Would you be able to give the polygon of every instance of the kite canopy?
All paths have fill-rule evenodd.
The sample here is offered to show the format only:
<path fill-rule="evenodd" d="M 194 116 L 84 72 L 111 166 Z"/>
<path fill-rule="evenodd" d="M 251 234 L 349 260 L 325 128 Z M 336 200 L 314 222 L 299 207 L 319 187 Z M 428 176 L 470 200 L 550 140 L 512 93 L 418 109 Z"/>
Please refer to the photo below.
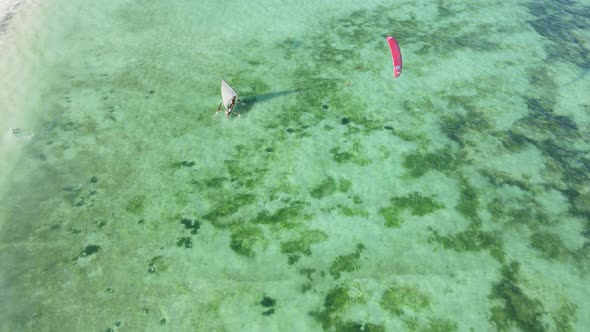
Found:
<path fill-rule="evenodd" d="M 402 58 L 400 49 L 396 39 L 391 36 L 387 36 L 387 39 L 391 53 L 393 64 L 394 77 L 397 78 L 399 77 L 402 71 Z"/>

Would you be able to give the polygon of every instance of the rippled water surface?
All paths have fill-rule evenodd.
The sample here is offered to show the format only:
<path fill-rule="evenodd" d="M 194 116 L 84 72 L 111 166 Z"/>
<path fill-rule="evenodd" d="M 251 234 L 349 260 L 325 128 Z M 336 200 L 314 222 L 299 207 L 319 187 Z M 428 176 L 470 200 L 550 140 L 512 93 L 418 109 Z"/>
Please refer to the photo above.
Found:
<path fill-rule="evenodd" d="M 5 331 L 510 331 L 584 331 L 590 324 L 590 180 L 590 4 L 586 1 L 397 1 L 161 1 L 24 0 L 5 2 L 0 19 L 0 223 L 0 330 Z M 231 119 L 217 112 L 221 78 L 231 83 L 242 100 Z M 394 80 L 386 34 L 398 39 L 405 60 L 402 75 Z"/>

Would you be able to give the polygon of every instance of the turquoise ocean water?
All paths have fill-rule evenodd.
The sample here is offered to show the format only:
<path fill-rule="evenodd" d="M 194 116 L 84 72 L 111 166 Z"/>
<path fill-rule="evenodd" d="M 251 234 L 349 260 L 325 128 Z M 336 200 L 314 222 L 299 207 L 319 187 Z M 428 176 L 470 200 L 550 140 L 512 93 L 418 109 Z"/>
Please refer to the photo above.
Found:
<path fill-rule="evenodd" d="M 590 326 L 590 5 L 589 1 L 312 1 L 256 0 L 251 1 L 20 0 L 0 18 L 0 331 L 586 331 Z M 226 80 L 241 94 L 240 117 L 217 114 L 221 78 Z M 385 35 L 392 34 L 399 41 L 405 63 L 401 77 L 395 80 Z"/>

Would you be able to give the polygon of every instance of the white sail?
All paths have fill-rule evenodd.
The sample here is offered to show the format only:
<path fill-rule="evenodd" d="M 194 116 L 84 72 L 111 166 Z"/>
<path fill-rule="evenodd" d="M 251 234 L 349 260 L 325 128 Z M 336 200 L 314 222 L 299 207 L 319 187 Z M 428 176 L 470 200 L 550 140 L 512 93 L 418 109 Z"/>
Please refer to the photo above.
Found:
<path fill-rule="evenodd" d="M 232 98 L 235 96 L 237 97 L 237 94 L 235 90 L 224 80 L 222 80 L 221 83 L 221 91 L 222 101 L 225 108 L 227 109 L 231 103 Z"/>

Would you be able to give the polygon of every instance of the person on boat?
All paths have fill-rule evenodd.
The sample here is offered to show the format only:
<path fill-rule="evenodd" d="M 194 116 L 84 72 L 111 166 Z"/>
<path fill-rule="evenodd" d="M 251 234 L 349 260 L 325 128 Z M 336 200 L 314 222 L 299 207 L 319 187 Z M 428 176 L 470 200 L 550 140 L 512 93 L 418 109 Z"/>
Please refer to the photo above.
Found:
<path fill-rule="evenodd" d="M 237 96 L 233 96 L 233 97 L 229 106 L 226 112 L 226 118 L 229 118 L 233 110 L 236 105 L 236 100 Z M 238 98 L 237 100 L 238 104 L 240 101 Z"/>

